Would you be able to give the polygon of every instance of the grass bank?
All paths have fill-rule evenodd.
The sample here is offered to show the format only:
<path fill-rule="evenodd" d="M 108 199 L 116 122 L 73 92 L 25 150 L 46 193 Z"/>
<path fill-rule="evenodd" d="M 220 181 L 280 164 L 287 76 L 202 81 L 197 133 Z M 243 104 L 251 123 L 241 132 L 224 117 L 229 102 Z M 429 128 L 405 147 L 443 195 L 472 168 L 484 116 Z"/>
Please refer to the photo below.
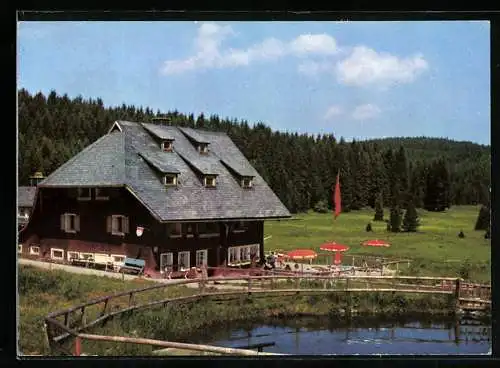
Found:
<path fill-rule="evenodd" d="M 270 221 L 265 223 L 265 237 L 269 237 L 265 242 L 266 250 L 278 249 L 289 250 L 299 248 L 309 248 L 321 252 L 319 248 L 322 243 L 332 241 L 350 246 L 349 251 L 345 253 L 345 259 L 350 255 L 362 255 L 413 259 L 414 263 L 410 270 L 400 269 L 404 273 L 415 275 L 434 275 L 455 277 L 467 272 L 467 279 L 479 282 L 489 282 L 491 278 L 491 240 L 484 240 L 484 231 L 473 231 L 479 210 L 479 206 L 455 206 L 447 211 L 438 213 L 419 210 L 420 224 L 419 232 L 413 233 L 387 233 L 385 222 L 373 222 L 374 210 L 368 209 L 342 214 L 334 221 L 331 213 L 321 214 L 312 212 L 296 215 L 297 221 Z M 372 239 L 386 240 L 392 245 L 387 248 L 364 247 L 360 245 L 363 241 Z M 374 232 L 366 232 L 365 227 L 370 221 Z M 466 238 L 459 238 L 458 234 L 463 229 Z M 390 212 L 386 208 L 384 214 L 387 219 Z"/>

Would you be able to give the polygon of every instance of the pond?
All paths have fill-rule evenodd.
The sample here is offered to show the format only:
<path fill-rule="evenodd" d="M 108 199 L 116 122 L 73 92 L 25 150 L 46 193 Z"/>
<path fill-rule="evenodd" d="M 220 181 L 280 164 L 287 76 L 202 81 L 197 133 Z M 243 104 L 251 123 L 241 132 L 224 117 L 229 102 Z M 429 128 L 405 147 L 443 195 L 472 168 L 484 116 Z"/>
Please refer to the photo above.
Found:
<path fill-rule="evenodd" d="M 436 354 L 440 355 L 459 354 L 474 355 L 491 353 L 491 324 L 472 320 L 454 320 L 426 321 L 409 319 L 394 321 L 367 320 L 347 323 L 336 322 L 323 318 L 302 318 L 297 319 L 265 321 L 229 326 L 221 326 L 216 329 L 211 328 L 209 333 L 194 340 L 190 338 L 190 342 L 209 344 L 216 346 L 242 348 L 256 344 L 274 344 L 263 348 L 264 352 L 307 355 L 323 355 L 327 354 L 342 355 L 369 355 L 378 354 L 419 355 Z"/>

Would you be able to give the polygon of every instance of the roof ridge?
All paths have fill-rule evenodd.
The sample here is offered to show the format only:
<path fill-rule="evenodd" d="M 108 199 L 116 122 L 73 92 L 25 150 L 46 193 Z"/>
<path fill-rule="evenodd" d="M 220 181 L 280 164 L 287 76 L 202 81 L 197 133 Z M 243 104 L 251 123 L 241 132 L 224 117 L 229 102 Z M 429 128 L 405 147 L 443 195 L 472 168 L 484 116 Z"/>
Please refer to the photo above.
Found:
<path fill-rule="evenodd" d="M 99 142 L 110 135 L 111 134 L 116 132 L 112 132 L 106 134 L 99 138 L 95 141 L 87 146 L 64 163 L 58 168 L 53 172 L 46 177 L 39 185 L 43 185 L 44 182 L 48 181 L 48 179 L 52 177 L 56 174 L 63 170 L 63 169 L 71 164 L 79 157 L 84 153 L 88 151 L 92 148 Z M 119 133 L 123 135 L 123 131 Z"/>

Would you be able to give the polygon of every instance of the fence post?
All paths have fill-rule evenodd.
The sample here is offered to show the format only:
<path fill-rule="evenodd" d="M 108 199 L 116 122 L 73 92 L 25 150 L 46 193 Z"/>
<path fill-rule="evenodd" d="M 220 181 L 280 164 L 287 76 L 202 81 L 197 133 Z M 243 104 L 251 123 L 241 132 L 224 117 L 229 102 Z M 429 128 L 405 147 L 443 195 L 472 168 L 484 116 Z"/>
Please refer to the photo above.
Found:
<path fill-rule="evenodd" d="M 455 290 L 455 295 L 456 309 L 458 310 L 460 307 L 460 278 L 458 278 L 456 279 Z"/>
<path fill-rule="evenodd" d="M 86 325 L 85 307 L 84 305 L 81 309 L 81 321 L 82 327 Z"/>
<path fill-rule="evenodd" d="M 74 355 L 76 356 L 80 356 L 81 354 L 81 339 L 78 335 L 75 339 L 75 350 Z"/>
<path fill-rule="evenodd" d="M 252 292 L 251 291 L 251 278 L 252 277 L 248 276 L 248 293 Z"/>
<path fill-rule="evenodd" d="M 134 297 L 134 293 L 132 292 L 130 292 L 129 297 L 129 307 L 132 305 Z"/>

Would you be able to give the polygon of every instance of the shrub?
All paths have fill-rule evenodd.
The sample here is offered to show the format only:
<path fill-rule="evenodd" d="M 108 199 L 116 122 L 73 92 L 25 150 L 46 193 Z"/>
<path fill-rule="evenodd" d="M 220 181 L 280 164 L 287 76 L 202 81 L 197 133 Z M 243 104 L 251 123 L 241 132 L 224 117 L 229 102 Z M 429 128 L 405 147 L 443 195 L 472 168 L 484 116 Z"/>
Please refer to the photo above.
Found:
<path fill-rule="evenodd" d="M 313 210 L 318 213 L 326 213 L 330 210 L 328 210 L 327 202 L 323 200 L 319 200 L 314 206 Z"/>

